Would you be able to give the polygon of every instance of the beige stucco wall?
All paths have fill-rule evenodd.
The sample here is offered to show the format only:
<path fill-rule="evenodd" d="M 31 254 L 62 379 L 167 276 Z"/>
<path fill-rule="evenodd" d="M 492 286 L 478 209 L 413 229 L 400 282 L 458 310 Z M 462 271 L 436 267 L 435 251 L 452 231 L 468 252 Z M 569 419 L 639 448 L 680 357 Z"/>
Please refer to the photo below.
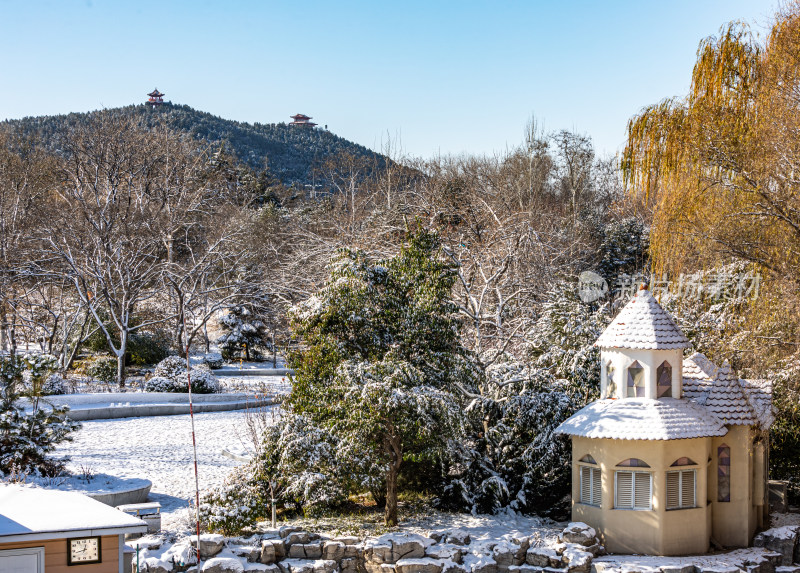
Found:
<path fill-rule="evenodd" d="M 44 547 L 45 573 L 119 573 L 119 535 L 110 535 L 101 537 L 101 563 L 91 564 L 85 564 L 69 566 L 67 554 L 68 544 L 67 539 L 62 539 L 16 542 L 0 542 L 0 550 L 39 547 Z"/>
<path fill-rule="evenodd" d="M 711 470 L 708 462 L 711 450 L 711 438 L 702 438 L 665 441 L 613 440 L 573 437 L 572 520 L 586 522 L 597 529 L 607 550 L 616 553 L 643 553 L 661 555 L 678 555 L 704 552 L 708 550 L 712 523 L 709 506 L 706 502 L 707 478 Z M 632 510 L 614 509 L 614 473 L 618 463 L 629 458 L 640 458 L 651 467 L 640 469 L 653 473 L 652 510 Z M 680 469 L 696 469 L 696 508 L 666 511 L 666 472 L 675 460 L 685 456 L 697 462 L 698 466 L 687 466 Z M 589 453 L 596 461 L 602 472 L 602 505 L 598 508 L 580 503 L 579 459 Z M 636 470 L 641 468 L 618 468 Z"/>
<path fill-rule="evenodd" d="M 754 498 L 755 452 L 753 446 L 753 431 L 751 426 L 730 426 L 727 436 L 713 438 L 712 449 L 710 453 L 711 461 L 708 467 L 708 476 L 709 484 L 708 497 L 712 507 L 712 534 L 715 540 L 725 547 L 745 547 L 750 544 L 758 524 L 758 514 L 764 505 L 763 490 L 761 499 Z M 719 502 L 717 489 L 718 447 L 724 444 L 729 446 L 731 455 L 730 502 Z M 759 477 L 766 477 L 762 467 L 758 469 Z M 766 464 L 764 457 L 760 455 L 760 463 Z"/>
<path fill-rule="evenodd" d="M 656 378 L 657 369 L 666 359 L 672 367 L 672 397 L 681 398 L 682 376 L 682 364 L 683 358 L 681 349 L 669 350 L 651 350 L 615 349 L 601 348 L 601 397 L 625 398 L 627 386 L 627 369 L 634 361 L 638 361 L 644 369 L 645 383 L 645 397 L 657 399 Z M 606 372 L 609 361 L 614 367 L 614 378 L 617 388 L 616 396 L 607 396 L 606 388 L 607 384 Z"/>

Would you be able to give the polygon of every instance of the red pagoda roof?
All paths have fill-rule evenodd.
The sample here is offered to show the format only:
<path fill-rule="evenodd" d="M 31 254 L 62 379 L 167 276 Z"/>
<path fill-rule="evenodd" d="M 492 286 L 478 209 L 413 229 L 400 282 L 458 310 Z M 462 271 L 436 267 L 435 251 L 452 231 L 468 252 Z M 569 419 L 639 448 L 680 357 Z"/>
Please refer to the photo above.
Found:
<path fill-rule="evenodd" d="M 162 97 L 166 94 L 160 92 L 156 89 L 154 89 L 154 91 L 148 94 L 147 95 L 154 98 Z"/>
<path fill-rule="evenodd" d="M 296 121 L 301 120 L 308 120 L 313 119 L 309 116 L 304 115 L 306 114 L 295 114 L 297 115 L 289 116 Z"/>

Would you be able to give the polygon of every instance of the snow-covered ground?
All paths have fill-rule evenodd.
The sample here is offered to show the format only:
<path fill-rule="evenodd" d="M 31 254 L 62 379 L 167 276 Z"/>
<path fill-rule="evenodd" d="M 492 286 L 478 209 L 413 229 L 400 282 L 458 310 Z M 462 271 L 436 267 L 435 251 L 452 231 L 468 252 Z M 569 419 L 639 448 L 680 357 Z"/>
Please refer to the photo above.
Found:
<path fill-rule="evenodd" d="M 191 427 L 189 415 L 149 417 L 88 421 L 74 435 L 74 441 L 60 446 L 55 454 L 71 456 L 68 467 L 73 473 L 80 474 L 86 470 L 126 478 L 144 478 L 153 482 L 150 499 L 162 503 L 163 522 L 168 528 L 171 520 L 180 518 L 180 509 L 188 507 L 190 499 L 195 498 Z M 249 455 L 251 441 L 247 429 L 247 415 L 243 410 L 195 414 L 199 479 L 201 490 L 220 485 L 234 467 L 242 463 L 222 455 L 223 449 L 238 455 Z M 263 409 L 268 419 L 277 414 L 276 406 Z"/>

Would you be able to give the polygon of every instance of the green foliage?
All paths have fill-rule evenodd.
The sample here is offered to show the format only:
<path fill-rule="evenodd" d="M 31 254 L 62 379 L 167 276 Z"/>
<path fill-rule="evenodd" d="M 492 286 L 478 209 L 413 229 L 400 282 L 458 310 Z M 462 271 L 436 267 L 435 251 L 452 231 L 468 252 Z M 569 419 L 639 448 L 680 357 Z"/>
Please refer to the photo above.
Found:
<path fill-rule="evenodd" d="M 129 336 L 127 349 L 128 363 L 133 365 L 142 366 L 156 364 L 168 356 L 169 350 L 169 342 L 167 336 L 161 330 L 153 333 L 143 332 L 134 332 Z"/>
<path fill-rule="evenodd" d="M 391 521 L 397 475 L 404 460 L 431 460 L 441 457 L 449 438 L 462 434 L 458 386 L 475 389 L 480 378 L 476 360 L 460 343 L 457 308 L 449 298 L 455 279 L 454 267 L 440 258 L 438 236 L 427 231 L 412 232 L 398 256 L 374 263 L 362 253 L 345 250 L 330 264 L 330 277 L 322 291 L 292 310 L 290 318 L 295 335 L 302 338 L 303 346 L 289 356 L 297 375 L 286 404 L 292 414 L 308 418 L 310 422 L 330 433 L 338 442 L 337 450 L 341 460 L 358 460 L 357 467 L 350 467 L 351 482 L 363 489 L 374 490 L 384 479 L 388 487 L 387 522 Z"/>
<path fill-rule="evenodd" d="M 104 383 L 109 384 L 115 381 L 117 372 L 117 359 L 107 356 L 97 356 L 90 359 L 86 367 L 86 371 L 87 375 L 94 379 Z"/>
<path fill-rule="evenodd" d="M 67 407 L 40 408 L 38 399 L 42 396 L 38 390 L 39 384 L 30 385 L 26 391 L 23 378 L 26 374 L 33 379 L 43 379 L 49 370 L 47 360 L 32 357 L 24 359 L 14 356 L 1 356 L 0 361 L 0 475 L 21 475 L 33 473 L 49 476 L 59 475 L 63 470 L 66 459 L 54 459 L 49 457 L 58 443 L 71 439 L 70 433 L 81 426 L 66 417 Z M 33 408 L 27 411 L 17 402 L 24 397 L 30 398 Z"/>

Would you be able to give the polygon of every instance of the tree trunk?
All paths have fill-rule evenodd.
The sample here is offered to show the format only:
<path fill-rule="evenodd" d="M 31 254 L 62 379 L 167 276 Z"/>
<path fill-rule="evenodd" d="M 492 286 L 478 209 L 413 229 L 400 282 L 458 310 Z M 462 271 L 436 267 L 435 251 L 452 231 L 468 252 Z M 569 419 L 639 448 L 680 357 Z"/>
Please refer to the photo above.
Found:
<path fill-rule="evenodd" d="M 119 388 L 121 389 L 125 388 L 125 363 L 128 333 L 123 331 L 124 332 L 120 332 L 120 347 L 117 356 L 117 383 Z"/>
<path fill-rule="evenodd" d="M 399 436 L 391 436 L 388 440 L 390 459 L 386 480 L 387 493 L 386 497 L 385 516 L 385 526 L 397 526 L 398 518 L 397 481 L 402 461 L 402 444 Z"/>

